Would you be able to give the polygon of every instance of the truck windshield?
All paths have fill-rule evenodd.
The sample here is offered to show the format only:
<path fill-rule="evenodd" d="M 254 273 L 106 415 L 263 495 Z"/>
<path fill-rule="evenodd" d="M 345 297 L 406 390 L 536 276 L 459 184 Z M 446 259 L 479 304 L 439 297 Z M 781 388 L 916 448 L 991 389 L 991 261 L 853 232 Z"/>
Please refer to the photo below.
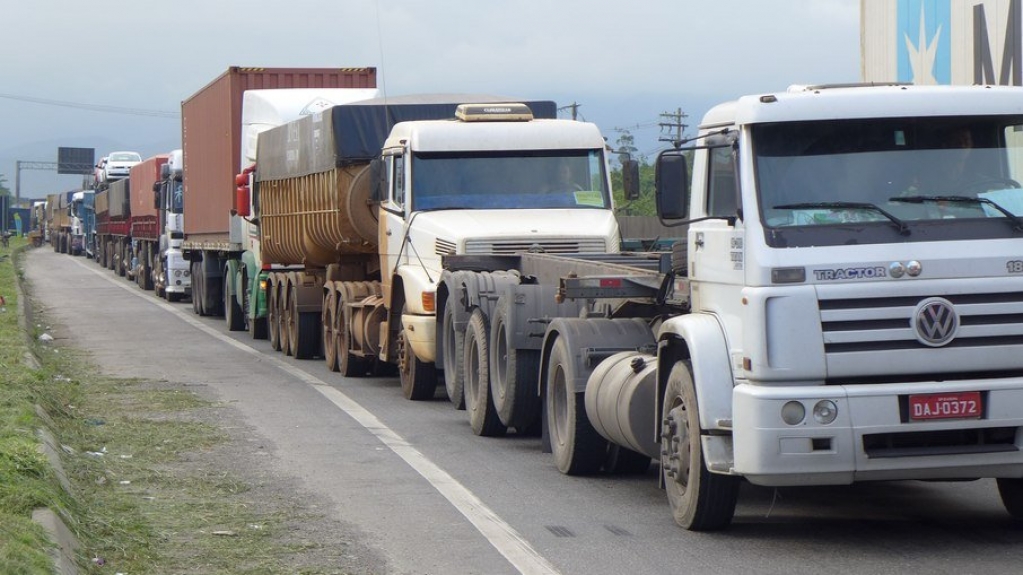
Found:
<path fill-rule="evenodd" d="M 602 152 L 598 150 L 581 150 L 476 152 L 414 153 L 411 167 L 413 210 L 465 209 L 609 208 L 610 204 Z"/>
<path fill-rule="evenodd" d="M 170 183 L 170 204 L 169 208 L 172 213 L 183 213 L 183 182 L 175 180 Z"/>
<path fill-rule="evenodd" d="M 908 118 L 762 124 L 753 127 L 752 134 L 760 212 L 770 244 L 790 246 L 999 237 L 1019 237 L 1017 216 L 1023 216 L 1023 116 L 958 117 Z M 902 230 L 892 224 L 892 217 L 902 226 Z"/>

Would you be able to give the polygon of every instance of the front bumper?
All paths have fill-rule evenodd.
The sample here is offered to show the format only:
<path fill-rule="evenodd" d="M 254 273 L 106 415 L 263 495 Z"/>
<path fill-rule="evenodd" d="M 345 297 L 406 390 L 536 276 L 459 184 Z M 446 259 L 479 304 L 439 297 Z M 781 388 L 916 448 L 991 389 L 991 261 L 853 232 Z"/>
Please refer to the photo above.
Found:
<path fill-rule="evenodd" d="M 908 479 L 968 479 L 984 477 L 1023 477 L 1023 377 L 1002 379 L 856 385 L 792 386 L 779 387 L 739 384 L 733 392 L 733 417 L 734 473 L 745 477 L 752 483 L 771 486 L 848 484 L 856 481 Z M 909 395 L 939 393 L 954 391 L 980 391 L 983 399 L 983 413 L 980 419 L 909 421 L 900 405 Z M 838 407 L 836 420 L 826 425 L 816 422 L 811 413 L 816 402 L 827 399 Z M 803 403 L 807 417 L 797 425 L 787 425 L 781 418 L 782 407 L 791 400 Z"/>

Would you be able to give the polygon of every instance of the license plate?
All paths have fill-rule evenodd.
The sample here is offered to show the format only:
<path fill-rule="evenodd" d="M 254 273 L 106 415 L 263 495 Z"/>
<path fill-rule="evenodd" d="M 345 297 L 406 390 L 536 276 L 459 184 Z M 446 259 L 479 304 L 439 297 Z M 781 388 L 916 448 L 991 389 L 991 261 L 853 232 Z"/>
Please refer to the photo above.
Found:
<path fill-rule="evenodd" d="M 909 415 L 911 420 L 958 419 L 976 419 L 982 416 L 982 406 L 981 393 L 977 391 L 969 392 L 956 392 L 936 394 L 916 395 L 909 395 Z"/>

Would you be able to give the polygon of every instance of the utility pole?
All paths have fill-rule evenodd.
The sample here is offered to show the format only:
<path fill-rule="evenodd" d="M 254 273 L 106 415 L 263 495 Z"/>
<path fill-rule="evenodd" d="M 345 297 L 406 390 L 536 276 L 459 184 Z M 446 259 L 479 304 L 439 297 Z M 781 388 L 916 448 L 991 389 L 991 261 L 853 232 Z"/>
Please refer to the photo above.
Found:
<path fill-rule="evenodd" d="M 671 142 L 676 149 L 680 148 L 684 141 L 683 134 L 688 125 L 681 122 L 689 116 L 683 113 L 680 107 L 675 113 L 667 112 L 660 114 L 663 121 L 658 124 L 661 128 L 662 132 L 668 135 L 660 137 L 658 141 Z"/>
<path fill-rule="evenodd" d="M 578 103 L 574 102 L 571 104 L 557 109 L 559 112 L 571 109 L 571 118 L 573 121 L 578 119 L 578 109 L 581 105 Z"/>

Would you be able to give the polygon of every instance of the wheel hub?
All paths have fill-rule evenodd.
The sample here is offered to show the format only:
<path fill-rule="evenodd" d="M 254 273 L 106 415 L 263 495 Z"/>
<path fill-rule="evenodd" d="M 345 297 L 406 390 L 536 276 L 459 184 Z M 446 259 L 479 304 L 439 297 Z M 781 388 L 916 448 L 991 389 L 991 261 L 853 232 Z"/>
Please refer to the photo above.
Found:
<path fill-rule="evenodd" d="M 690 454 L 688 421 L 685 406 L 680 404 L 671 409 L 665 417 L 662 423 L 662 463 L 666 476 L 684 488 L 688 485 Z"/>

